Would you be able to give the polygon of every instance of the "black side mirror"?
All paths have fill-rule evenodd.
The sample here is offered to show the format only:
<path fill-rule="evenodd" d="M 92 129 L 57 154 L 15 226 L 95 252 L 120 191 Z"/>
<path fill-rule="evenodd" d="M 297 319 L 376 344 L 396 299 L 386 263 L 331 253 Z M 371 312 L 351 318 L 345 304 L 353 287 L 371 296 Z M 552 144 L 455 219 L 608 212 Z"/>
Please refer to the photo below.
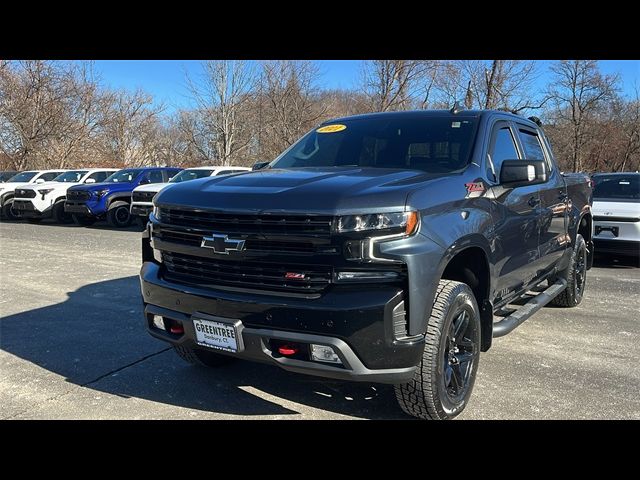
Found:
<path fill-rule="evenodd" d="M 500 184 L 505 186 L 514 188 L 519 186 L 534 185 L 546 182 L 547 178 L 547 174 L 545 162 L 541 160 L 503 160 L 500 172 Z"/>
<path fill-rule="evenodd" d="M 253 164 L 252 170 L 259 170 L 264 168 L 271 163 L 268 161 L 260 161 Z"/>

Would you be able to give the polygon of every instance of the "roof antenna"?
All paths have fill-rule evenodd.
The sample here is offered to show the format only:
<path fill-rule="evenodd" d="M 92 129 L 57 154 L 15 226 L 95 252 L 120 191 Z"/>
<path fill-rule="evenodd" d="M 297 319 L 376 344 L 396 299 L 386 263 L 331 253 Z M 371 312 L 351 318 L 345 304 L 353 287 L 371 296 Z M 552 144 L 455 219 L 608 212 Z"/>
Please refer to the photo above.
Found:
<path fill-rule="evenodd" d="M 451 115 L 452 114 L 456 114 L 465 109 L 464 108 L 464 107 L 459 104 L 457 100 L 456 99 L 453 106 L 450 110 Z"/>

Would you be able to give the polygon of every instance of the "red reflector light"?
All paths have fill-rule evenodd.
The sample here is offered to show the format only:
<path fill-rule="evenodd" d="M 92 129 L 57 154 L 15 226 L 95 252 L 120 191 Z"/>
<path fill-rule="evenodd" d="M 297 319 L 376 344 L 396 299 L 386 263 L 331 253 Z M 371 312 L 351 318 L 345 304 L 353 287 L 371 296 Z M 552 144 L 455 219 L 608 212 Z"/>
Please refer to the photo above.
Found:
<path fill-rule="evenodd" d="M 183 334 L 184 332 L 182 325 L 177 324 L 173 324 L 169 329 L 171 333 L 176 334 Z"/>
<path fill-rule="evenodd" d="M 295 355 L 299 351 L 298 347 L 290 345 L 283 345 L 278 348 L 278 352 L 282 355 L 284 356 L 288 356 Z"/>

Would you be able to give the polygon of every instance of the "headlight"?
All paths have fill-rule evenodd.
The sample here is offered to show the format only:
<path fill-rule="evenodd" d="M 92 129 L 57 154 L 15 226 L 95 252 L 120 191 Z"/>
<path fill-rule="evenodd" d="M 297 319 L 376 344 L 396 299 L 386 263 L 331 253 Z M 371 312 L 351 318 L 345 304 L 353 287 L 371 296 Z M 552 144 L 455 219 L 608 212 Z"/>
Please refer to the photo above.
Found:
<path fill-rule="evenodd" d="M 104 189 L 102 190 L 96 191 L 95 194 L 98 199 L 108 194 L 109 190 L 108 189 Z"/>
<path fill-rule="evenodd" d="M 51 192 L 54 189 L 50 188 L 52 189 L 39 189 L 38 191 L 43 197 L 47 194 Z"/>
<path fill-rule="evenodd" d="M 377 214 L 351 215 L 339 217 L 337 223 L 337 229 L 339 233 L 350 232 L 385 230 L 403 230 L 406 235 L 412 234 L 416 231 L 418 224 L 418 214 L 415 210 L 410 212 L 387 213 Z"/>
<path fill-rule="evenodd" d="M 154 205 L 152 209 L 152 216 L 156 218 L 158 220 L 160 220 L 160 214 L 159 210 L 161 210 L 156 206 Z"/>

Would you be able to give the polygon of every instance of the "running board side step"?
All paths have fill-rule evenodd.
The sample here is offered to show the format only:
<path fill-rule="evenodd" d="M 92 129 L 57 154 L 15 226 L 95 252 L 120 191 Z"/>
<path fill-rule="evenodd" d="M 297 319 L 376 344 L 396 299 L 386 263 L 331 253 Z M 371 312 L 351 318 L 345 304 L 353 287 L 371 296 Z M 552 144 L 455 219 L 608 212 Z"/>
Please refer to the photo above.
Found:
<path fill-rule="evenodd" d="M 566 279 L 560 279 L 545 290 L 534 297 L 509 316 L 493 325 L 493 338 L 504 336 L 511 332 L 539 310 L 550 302 L 566 288 L 567 284 Z"/>

